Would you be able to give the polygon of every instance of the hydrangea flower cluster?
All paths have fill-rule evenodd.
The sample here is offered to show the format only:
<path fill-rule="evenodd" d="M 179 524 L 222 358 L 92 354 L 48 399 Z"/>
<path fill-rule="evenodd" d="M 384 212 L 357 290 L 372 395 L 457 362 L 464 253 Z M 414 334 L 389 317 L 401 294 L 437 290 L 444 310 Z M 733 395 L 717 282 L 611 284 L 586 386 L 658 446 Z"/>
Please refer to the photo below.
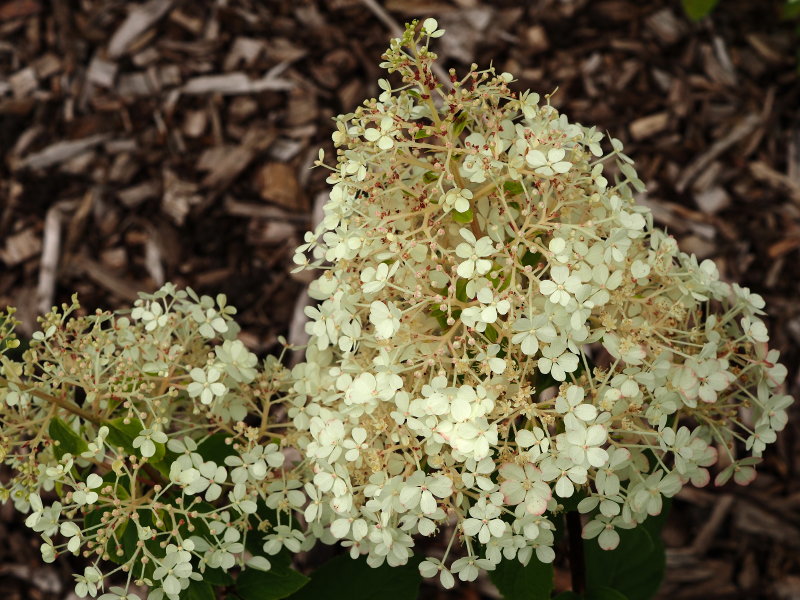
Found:
<path fill-rule="evenodd" d="M 28 350 L 16 353 L 12 310 L 0 315 L 0 459 L 14 474 L 0 489 L 0 501 L 11 500 L 43 539 L 42 556 L 49 563 L 62 553 L 82 554 L 91 563 L 76 578 L 75 594 L 109 600 L 134 599 L 131 583 L 149 586 L 148 600 L 200 597 L 191 586 L 232 585 L 231 568 L 265 569 L 319 542 L 341 545 L 373 566 L 405 564 L 419 539 L 445 535 L 446 551 L 421 561 L 419 572 L 449 588 L 507 560 L 552 562 L 556 523 L 565 509 L 584 512 L 583 536 L 610 550 L 619 544 L 619 530 L 638 526 L 686 484 L 706 485 L 717 462 L 716 483 L 750 483 L 765 447 L 786 424 L 791 398 L 780 391 L 787 373 L 768 343 L 761 296 L 721 281 L 714 264 L 680 252 L 674 240 L 653 226 L 652 214 L 633 200 L 644 187 L 619 141 L 568 120 L 536 94 L 511 92 L 512 75 L 473 67 L 461 80 L 451 71 L 450 92 L 432 74 L 430 40 L 444 34 L 434 19 L 411 23 L 384 56 L 381 95 L 337 120 L 332 186 L 323 221 L 296 252 L 297 269 L 322 269 L 309 291 L 319 305 L 308 308 L 306 359 L 289 371 L 276 356 L 261 363 L 242 343 L 224 295 L 214 299 L 169 285 L 142 297 L 130 311 L 80 316 L 77 300 L 44 316 Z"/>
<path fill-rule="evenodd" d="M 298 434 L 297 443 L 315 473 L 304 489 L 312 500 L 304 514 L 312 534 L 328 544 L 339 540 L 353 555 L 366 554 L 371 565 L 406 563 L 417 538 L 446 531 L 450 538 L 444 556 L 425 559 L 419 570 L 450 588 L 456 575 L 467 582 L 504 559 L 553 561 L 554 517 L 571 501 L 588 516 L 582 535 L 611 550 L 619 543 L 619 532 L 661 512 L 662 498 L 674 496 L 684 484 L 706 485 L 711 465 L 725 464 L 715 483 L 751 481 L 764 448 L 784 426 L 791 398 L 780 391 L 787 372 L 769 346 L 761 296 L 720 280 L 716 265 L 679 251 L 675 240 L 653 226 L 652 214 L 633 199 L 644 187 L 620 141 L 569 120 L 536 94 L 511 92 L 512 75 L 473 67 L 463 79 L 450 72 L 451 92 L 432 74 L 430 40 L 442 33 L 434 19 L 409 25 L 401 39 L 394 39 L 381 64 L 396 81 L 380 80 L 381 95 L 335 121 L 336 164 L 327 178 L 332 188 L 323 221 L 297 251 L 297 269 L 322 269 L 310 292 L 320 305 L 307 309 L 310 340 L 305 361 L 294 368 L 286 401 Z M 462 557 L 450 561 L 455 540 L 465 547 Z"/>
<path fill-rule="evenodd" d="M 77 301 L 41 318 L 42 329 L 18 361 L 7 354 L 16 344 L 12 312 L 0 316 L 0 458 L 15 474 L 0 490 L 0 501 L 12 500 L 18 509 L 28 513 L 26 524 L 44 538 L 41 550 L 44 561 L 51 562 L 61 553 L 83 554 L 91 563 L 76 579 L 76 595 L 96 597 L 104 588 L 105 576 L 124 582 L 101 596 L 102 600 L 135 599 L 129 589 L 132 582 L 150 587 L 149 600 L 177 600 L 193 581 L 227 581 L 225 571 L 235 566 L 270 570 L 270 557 L 286 549 L 295 552 L 313 542 L 297 529 L 296 514 L 306 502 L 299 473 L 300 457 L 285 446 L 285 426 L 276 418 L 280 369 L 258 368 L 257 359 L 236 337 L 238 328 L 223 294 L 214 299 L 168 285 L 152 295 L 143 295 L 129 314 L 100 312 L 76 317 Z M 45 503 L 56 492 L 59 501 Z"/>

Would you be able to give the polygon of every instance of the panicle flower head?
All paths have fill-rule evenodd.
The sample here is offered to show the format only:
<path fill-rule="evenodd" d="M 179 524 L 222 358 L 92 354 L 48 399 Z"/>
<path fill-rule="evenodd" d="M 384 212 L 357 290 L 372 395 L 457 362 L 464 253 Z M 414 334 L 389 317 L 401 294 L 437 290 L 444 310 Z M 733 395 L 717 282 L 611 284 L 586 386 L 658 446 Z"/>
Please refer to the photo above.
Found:
<path fill-rule="evenodd" d="M 306 512 L 313 533 L 328 544 L 340 540 L 374 565 L 405 563 L 416 535 L 431 536 L 441 529 L 464 543 L 467 555 L 446 566 L 447 556 L 421 563 L 421 572 L 451 587 L 454 574 L 466 581 L 505 558 L 553 560 L 553 516 L 574 495 L 590 518 L 583 535 L 610 549 L 618 543 L 617 528 L 629 528 L 661 510 L 662 497 L 671 497 L 685 484 L 705 485 L 720 450 L 732 464 L 717 477 L 747 483 L 765 446 L 785 424 L 785 407 L 792 401 L 779 391 L 786 373 L 768 346 L 760 296 L 721 281 L 715 265 L 679 251 L 676 242 L 654 226 L 650 211 L 633 200 L 645 188 L 619 141 L 568 119 L 536 94 L 511 91 L 511 74 L 473 68 L 460 80 L 451 70 L 450 91 L 433 75 L 430 39 L 443 33 L 432 18 L 418 26 L 414 21 L 384 55 L 380 97 L 337 119 L 335 165 L 329 167 L 330 196 L 321 224 L 298 250 L 295 262 L 302 269 L 325 268 L 310 290 L 319 305 L 307 310 L 310 339 L 305 362 L 294 367 L 288 400 L 304 454 L 316 473 L 306 489 L 313 500 Z"/>
<path fill-rule="evenodd" d="M 762 320 L 764 300 L 750 290 L 723 282 L 713 262 L 680 252 L 674 239 L 654 227 L 652 214 L 633 200 L 645 188 L 619 141 L 569 120 L 535 93 L 511 91 L 512 75 L 474 67 L 461 79 L 451 70 L 449 92 L 433 73 L 430 40 L 444 34 L 434 18 L 411 23 L 384 55 L 380 97 L 337 119 L 330 195 L 319 228 L 307 234 L 294 259 L 296 270 L 323 269 L 308 291 L 319 304 L 308 309 L 306 360 L 288 370 L 273 356 L 262 363 L 241 342 L 225 296 L 210 298 L 168 284 L 153 294 L 142 294 L 130 312 L 82 314 L 76 301 L 46 315 L 28 350 L 16 357 L 12 310 L 0 315 L 0 458 L 15 474 L 0 493 L 27 514 L 26 525 L 43 535 L 42 559 L 52 563 L 61 552 L 82 553 L 92 564 L 75 577 L 77 597 L 132 598 L 131 581 L 151 588 L 149 600 L 176 600 L 209 569 L 270 569 L 273 555 L 307 549 L 316 541 L 341 544 L 373 566 L 406 564 L 418 537 L 449 536 L 446 553 L 420 562 L 420 572 L 450 587 L 506 560 L 553 562 L 555 518 L 568 502 L 590 516 L 582 534 L 610 550 L 620 542 L 619 529 L 630 529 L 660 510 L 685 484 L 706 485 L 722 452 L 726 464 L 714 481 L 748 484 L 766 447 L 786 425 L 790 397 L 781 392 L 787 375 Z M 103 593 L 105 576 L 126 572 L 128 585 Z"/>
<path fill-rule="evenodd" d="M 305 497 L 295 491 L 302 486 L 297 460 L 288 459 L 292 426 L 274 417 L 284 370 L 275 359 L 259 367 L 257 357 L 235 338 L 238 328 L 231 318 L 235 311 L 221 294 L 215 299 L 168 285 L 153 294 L 144 294 L 130 311 L 81 315 L 77 300 L 42 317 L 42 329 L 22 356 L 13 358 L 7 351 L 15 347 L 10 313 L 0 316 L 0 408 L 2 457 L 15 475 L 0 491 L 27 514 L 26 525 L 43 536 L 42 559 L 52 563 L 61 553 L 81 554 L 92 562 L 74 579 L 76 596 L 136 600 L 129 584 L 136 582 L 151 587 L 149 598 L 178 600 L 192 581 L 202 579 L 205 569 L 252 566 L 266 571 L 271 565 L 267 558 L 252 549 L 245 555 L 244 538 L 261 540 L 256 549 L 279 534 L 287 538 L 286 546 L 298 549 L 308 541 L 291 514 L 302 512 Z M 107 576 L 127 583 L 103 593 Z"/>

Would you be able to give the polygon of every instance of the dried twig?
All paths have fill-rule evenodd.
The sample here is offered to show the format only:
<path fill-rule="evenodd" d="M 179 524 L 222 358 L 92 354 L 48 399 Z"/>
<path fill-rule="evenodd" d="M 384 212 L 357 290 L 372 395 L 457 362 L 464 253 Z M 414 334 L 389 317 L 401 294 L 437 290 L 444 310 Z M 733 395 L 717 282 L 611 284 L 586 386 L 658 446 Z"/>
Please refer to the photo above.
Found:
<path fill-rule="evenodd" d="M 292 82 L 275 76 L 269 73 L 260 79 L 252 80 L 245 73 L 237 72 L 227 74 L 202 76 L 191 79 L 182 88 L 182 93 L 193 95 L 211 93 L 218 93 L 224 95 L 247 94 L 256 93 L 268 90 L 273 91 L 289 90 L 295 86 Z"/>
<path fill-rule="evenodd" d="M 41 169 L 62 163 L 106 141 L 110 136 L 107 134 L 100 134 L 76 140 L 62 141 L 52 144 L 40 151 L 32 154 L 18 161 L 14 166 L 15 169 Z"/>
<path fill-rule="evenodd" d="M 708 150 L 701 155 L 686 168 L 676 184 L 677 191 L 682 192 L 686 190 L 689 184 L 719 156 L 735 144 L 742 140 L 751 133 L 761 122 L 761 116 L 756 114 L 750 114 L 729 132 L 726 136 L 721 139 L 716 141 Z"/>
<path fill-rule="evenodd" d="M 62 204 L 56 204 L 47 211 L 44 224 L 43 245 L 36 299 L 36 308 L 38 313 L 42 314 L 48 312 L 54 303 L 57 276 L 57 272 L 61 243 L 61 226 L 63 215 Z"/>
<path fill-rule="evenodd" d="M 727 516 L 734 503 L 734 497 L 731 495 L 722 495 L 717 501 L 709 518 L 700 530 L 691 546 L 691 552 L 697 556 L 702 556 L 706 554 L 723 521 Z"/>
<path fill-rule="evenodd" d="M 800 185 L 788 176 L 781 173 L 762 161 L 756 161 L 749 164 L 749 169 L 754 177 L 781 191 L 785 191 L 790 199 L 800 205 Z"/>

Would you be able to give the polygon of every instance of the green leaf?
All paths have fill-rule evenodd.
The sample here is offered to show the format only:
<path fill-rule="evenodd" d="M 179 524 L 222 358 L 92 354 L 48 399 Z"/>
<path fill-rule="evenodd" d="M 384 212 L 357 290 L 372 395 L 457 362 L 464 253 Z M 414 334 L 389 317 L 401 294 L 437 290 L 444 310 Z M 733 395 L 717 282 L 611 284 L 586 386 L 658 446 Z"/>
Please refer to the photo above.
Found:
<path fill-rule="evenodd" d="M 107 548 L 111 560 L 118 564 L 123 564 L 127 562 L 132 558 L 135 551 L 138 540 L 138 533 L 136 525 L 132 523 L 129 518 L 120 528 L 118 528 L 113 532 L 116 537 L 116 542 L 113 538 L 108 541 Z M 117 554 L 121 550 L 123 554 Z"/>
<path fill-rule="evenodd" d="M 629 600 L 627 596 L 616 590 L 605 586 L 600 586 L 588 589 L 584 595 L 585 600 Z"/>
<path fill-rule="evenodd" d="M 649 518 L 644 524 L 629 530 L 618 530 L 620 537 L 620 544 L 615 550 L 609 551 L 602 550 L 595 540 L 586 540 L 584 544 L 587 572 L 587 585 L 588 589 L 611 588 L 624 596 L 628 600 L 648 600 L 654 597 L 663 578 L 665 567 L 665 550 L 658 531 L 649 531 L 648 526 L 654 530 L 658 527 L 657 523 L 649 523 Z M 608 595 L 598 600 L 613 600 Z"/>
<path fill-rule="evenodd" d="M 687 16 L 694 21 L 698 21 L 711 13 L 711 12 L 717 4 L 719 0 L 682 0 L 682 6 Z"/>
<path fill-rule="evenodd" d="M 340 555 L 330 560 L 311 575 L 311 582 L 289 598 L 293 600 L 388 600 L 416 600 L 421 579 L 417 566 L 419 560 L 411 560 L 405 566 L 391 567 L 385 564 L 377 568 L 371 568 L 363 557 L 355 560 L 346 555 Z"/>
<path fill-rule="evenodd" d="M 600 586 L 588 590 L 582 595 L 576 593 L 570 590 L 561 593 L 555 596 L 554 600 L 629 600 L 625 595 L 611 588 Z"/>
<path fill-rule="evenodd" d="M 523 266 L 527 266 L 536 267 L 543 257 L 542 257 L 541 253 L 534 253 L 527 249 L 525 254 L 520 261 Z"/>
<path fill-rule="evenodd" d="M 448 330 L 449 326 L 447 323 L 447 315 L 437 307 L 430 310 L 430 315 L 435 318 L 440 328 L 443 332 Z"/>
<path fill-rule="evenodd" d="M 54 451 L 59 459 L 64 455 L 68 453 L 73 456 L 77 456 L 88 449 L 87 443 L 71 428 L 60 418 L 56 417 L 50 420 L 49 429 L 49 434 L 51 438 L 59 443 L 54 446 Z"/>
<path fill-rule="evenodd" d="M 554 572 L 552 564 L 541 563 L 534 556 L 525 567 L 518 560 L 504 560 L 499 563 L 494 570 L 489 572 L 490 578 L 501 593 L 504 600 L 548 600 L 552 591 Z"/>
<path fill-rule="evenodd" d="M 462 133 L 466 126 L 468 122 L 468 117 L 467 113 L 463 112 L 454 120 L 452 131 L 453 130 L 453 135 L 458 136 Z"/>
<path fill-rule="evenodd" d="M 223 465 L 225 458 L 237 454 L 231 445 L 225 443 L 226 438 L 230 435 L 219 432 L 212 435 L 198 445 L 197 452 L 207 461 L 212 461 L 219 465 Z"/>
<path fill-rule="evenodd" d="M 469 301 L 466 291 L 466 287 L 468 283 L 468 280 L 459 278 L 456 283 L 456 297 L 460 302 L 465 302 Z"/>
<path fill-rule="evenodd" d="M 414 138 L 417 139 L 428 137 L 433 134 L 432 133 L 432 132 L 424 128 L 421 129 L 415 133 Z"/>
<path fill-rule="evenodd" d="M 452 211 L 453 218 L 457 223 L 461 223 L 463 224 L 472 222 L 473 218 L 473 212 L 471 208 L 463 212 L 459 212 L 455 210 Z"/>
<path fill-rule="evenodd" d="M 518 181 L 514 181 L 510 180 L 503 183 L 503 188 L 511 194 L 514 195 L 522 194 L 524 190 L 522 183 Z"/>
<path fill-rule="evenodd" d="M 240 574 L 236 582 L 236 591 L 243 600 L 281 600 L 296 592 L 308 584 L 309 578 L 288 567 L 273 566 L 270 571 L 262 571 L 255 569 L 247 569 Z"/>
<path fill-rule="evenodd" d="M 200 581 L 191 581 L 188 587 L 180 593 L 180 600 L 216 600 L 216 596 L 212 587 L 209 583 Z"/>
<path fill-rule="evenodd" d="M 221 568 L 206 568 L 202 575 L 204 581 L 214 586 L 226 586 L 233 585 L 234 580 L 226 571 Z"/>
<path fill-rule="evenodd" d="M 785 20 L 790 20 L 796 18 L 800 15 L 800 2 L 788 0 L 782 9 L 781 18 Z"/>

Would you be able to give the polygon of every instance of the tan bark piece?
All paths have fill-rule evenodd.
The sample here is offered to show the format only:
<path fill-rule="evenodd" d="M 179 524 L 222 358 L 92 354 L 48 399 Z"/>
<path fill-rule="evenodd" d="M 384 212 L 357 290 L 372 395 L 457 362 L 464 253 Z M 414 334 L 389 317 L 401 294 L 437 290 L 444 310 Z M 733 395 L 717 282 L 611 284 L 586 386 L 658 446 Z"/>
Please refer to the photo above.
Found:
<path fill-rule="evenodd" d="M 114 33 L 108 45 L 108 53 L 110 58 L 117 58 L 125 54 L 139 36 L 145 32 L 157 22 L 169 11 L 173 4 L 173 0 L 150 0 L 150 1 L 133 9 L 125 20 Z"/>
<path fill-rule="evenodd" d="M 268 162 L 259 169 L 256 175 L 255 184 L 262 198 L 290 210 L 302 209 L 304 204 L 301 200 L 299 186 L 295 169 L 286 163 L 276 162 Z"/>

